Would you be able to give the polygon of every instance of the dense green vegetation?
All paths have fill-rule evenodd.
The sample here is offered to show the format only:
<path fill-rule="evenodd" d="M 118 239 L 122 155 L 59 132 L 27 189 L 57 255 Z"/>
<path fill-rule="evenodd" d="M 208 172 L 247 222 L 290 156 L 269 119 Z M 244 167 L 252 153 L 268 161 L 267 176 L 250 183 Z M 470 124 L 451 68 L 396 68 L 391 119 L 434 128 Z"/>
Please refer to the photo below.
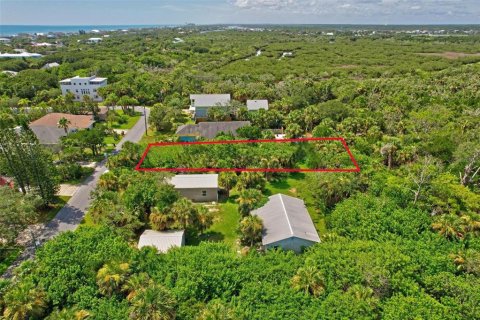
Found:
<path fill-rule="evenodd" d="M 14 281 L 0 284 L 0 307 L 6 319 L 42 318 L 55 319 L 88 318 L 101 319 L 329 319 L 480 319 L 480 58 L 473 56 L 446 58 L 444 52 L 480 53 L 479 36 L 422 37 L 403 34 L 357 37 L 347 34 L 334 37 L 321 35 L 319 30 L 279 30 L 259 32 L 202 32 L 187 27 L 180 36 L 185 43 L 171 43 L 179 29 L 114 35 L 95 46 L 76 41 L 87 36 L 64 37 L 65 46 L 39 60 L 0 60 L 0 69 L 20 71 L 16 77 L 0 76 L 0 126 L 23 125 L 49 108 L 79 113 L 88 112 L 91 106 L 72 103 L 59 96 L 57 79 L 94 73 L 109 78 L 110 85 L 103 90 L 106 106 L 120 105 L 125 113 L 132 113 L 133 104 L 152 106 L 150 140 L 173 141 L 175 128 L 188 120 L 181 110 L 187 107 L 189 93 L 230 93 L 235 100 L 227 111 L 213 110 L 209 115 L 210 120 L 233 118 L 252 121 L 252 128 L 240 134 L 246 138 L 263 137 L 283 128 L 289 136 L 344 137 L 362 169 L 360 173 L 287 175 L 247 174 L 221 175 L 220 183 L 226 192 L 214 215 L 180 197 L 164 180 L 165 176 L 132 172 L 145 146 L 127 143 L 119 154 L 108 159 L 109 172 L 100 179 L 89 214 L 89 225 L 48 242 L 38 252 L 36 259 L 21 266 Z M 251 220 L 249 212 L 263 203 L 266 196 L 280 191 L 304 199 L 323 241 L 299 255 L 278 251 L 239 250 L 238 244 L 255 247 L 260 222 Z M 134 249 L 138 234 L 145 228 L 168 229 L 186 226 L 189 246 L 158 255 L 151 249 Z M 248 113 L 243 106 L 247 98 L 270 100 L 270 110 Z M 92 154 L 98 140 L 93 130 L 91 145 L 78 137 L 71 146 Z M 56 61 L 62 66 L 51 70 L 39 70 L 43 63 Z M 238 160 L 223 150 L 215 150 L 217 159 Z M 15 202 L 28 204 L 29 196 L 17 195 Z M 119 113 L 106 122 L 108 126 L 118 122 Z M 292 56 L 281 57 L 284 52 L 292 52 Z M 208 155 L 196 162 L 213 159 Z M 332 159 L 312 159 L 331 163 Z"/>

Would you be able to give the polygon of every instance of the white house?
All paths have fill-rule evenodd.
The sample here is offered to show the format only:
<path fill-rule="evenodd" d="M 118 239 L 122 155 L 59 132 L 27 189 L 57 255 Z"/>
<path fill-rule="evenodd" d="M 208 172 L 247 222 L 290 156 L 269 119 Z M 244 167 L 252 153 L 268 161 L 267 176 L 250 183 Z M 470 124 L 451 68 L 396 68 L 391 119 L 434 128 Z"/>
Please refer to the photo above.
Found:
<path fill-rule="evenodd" d="M 218 180 L 218 174 L 180 174 L 173 177 L 170 182 L 181 195 L 193 201 L 198 202 L 205 202 L 218 201 L 218 193 L 219 189 Z"/>
<path fill-rule="evenodd" d="M 94 101 L 100 102 L 104 100 L 98 93 L 98 89 L 107 85 L 107 78 L 102 78 L 94 76 L 88 77 L 82 77 L 77 76 L 67 79 L 61 80 L 60 85 L 62 92 L 64 96 L 69 93 L 71 93 L 74 95 L 75 101 L 83 101 L 83 96 L 88 95 Z"/>
<path fill-rule="evenodd" d="M 166 253 L 170 249 L 174 247 L 180 247 L 184 246 L 185 242 L 185 234 L 184 230 L 173 230 L 163 231 L 145 230 L 140 237 L 138 245 L 139 249 L 146 246 L 151 246 L 156 248 L 158 252 L 162 253 Z"/>
<path fill-rule="evenodd" d="M 19 53 L 0 53 L 0 58 L 38 58 L 42 57 L 42 55 L 37 53 L 34 53 L 23 52 Z"/>
<path fill-rule="evenodd" d="M 10 43 L 11 41 L 11 39 L 7 38 L 0 38 L 0 43 Z"/>
<path fill-rule="evenodd" d="M 269 106 L 268 100 L 247 100 L 247 107 L 248 111 L 257 111 L 261 109 L 268 110 Z"/>
<path fill-rule="evenodd" d="M 87 39 L 87 43 L 91 44 L 95 44 L 100 42 L 104 39 L 101 38 L 94 37 Z"/>
<path fill-rule="evenodd" d="M 44 65 L 41 69 L 48 69 L 55 68 L 60 66 L 61 65 L 56 62 L 52 62 L 54 63 L 48 63 Z"/>
<path fill-rule="evenodd" d="M 277 194 L 269 197 L 269 201 L 262 207 L 251 212 L 252 215 L 256 215 L 262 219 L 264 228 L 262 236 L 262 244 L 265 249 L 280 247 L 285 250 L 292 250 L 298 253 L 304 248 L 320 242 L 320 239 L 310 216 L 306 208 L 303 200 L 282 194 Z"/>
<path fill-rule="evenodd" d="M 213 107 L 225 107 L 230 104 L 231 100 L 230 94 L 191 94 L 190 99 L 191 103 L 190 110 L 194 111 L 195 118 L 207 118 L 208 110 Z"/>

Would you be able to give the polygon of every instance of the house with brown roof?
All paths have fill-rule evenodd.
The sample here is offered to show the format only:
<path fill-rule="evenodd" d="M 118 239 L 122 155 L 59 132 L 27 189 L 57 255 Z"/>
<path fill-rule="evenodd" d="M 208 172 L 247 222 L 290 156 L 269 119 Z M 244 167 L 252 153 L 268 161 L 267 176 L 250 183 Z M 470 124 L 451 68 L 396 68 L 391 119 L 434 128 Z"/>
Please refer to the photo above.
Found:
<path fill-rule="evenodd" d="M 60 143 L 60 139 L 69 133 L 92 128 L 95 122 L 92 115 L 75 115 L 63 113 L 50 113 L 39 119 L 32 122 L 29 126 L 36 136 L 41 144 L 57 150 Z M 62 118 L 66 118 L 69 122 L 66 132 L 64 128 L 59 127 L 59 123 Z"/>

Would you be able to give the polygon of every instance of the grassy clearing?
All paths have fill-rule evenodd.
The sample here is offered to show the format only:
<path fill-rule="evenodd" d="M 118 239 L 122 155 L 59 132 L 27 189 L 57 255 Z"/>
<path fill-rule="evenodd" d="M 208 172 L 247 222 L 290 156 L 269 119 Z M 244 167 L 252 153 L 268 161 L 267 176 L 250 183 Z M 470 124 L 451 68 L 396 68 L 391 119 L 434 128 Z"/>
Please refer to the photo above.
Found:
<path fill-rule="evenodd" d="M 69 196 L 57 196 L 55 199 L 54 203 L 50 204 L 48 208 L 40 210 L 39 215 L 39 221 L 40 223 L 44 223 L 48 222 L 53 219 L 56 215 L 65 205 L 71 197 Z"/>
<path fill-rule="evenodd" d="M 216 211 L 213 225 L 203 234 L 197 238 L 191 239 L 187 243 L 195 245 L 203 241 L 223 242 L 233 248 L 237 247 L 236 241 L 238 237 L 237 232 L 237 228 L 240 217 L 238 210 L 238 206 L 234 199 L 236 197 L 230 197 L 227 201 L 219 203 L 210 208 Z"/>
<path fill-rule="evenodd" d="M 117 122 L 114 122 L 110 124 L 113 129 L 129 130 L 130 129 L 137 123 L 140 118 L 142 113 L 136 111 L 134 116 L 125 115 L 129 118 L 128 119 L 127 122 L 121 124 Z M 116 110 L 116 112 L 119 116 L 123 116 L 126 114 L 121 110 Z"/>

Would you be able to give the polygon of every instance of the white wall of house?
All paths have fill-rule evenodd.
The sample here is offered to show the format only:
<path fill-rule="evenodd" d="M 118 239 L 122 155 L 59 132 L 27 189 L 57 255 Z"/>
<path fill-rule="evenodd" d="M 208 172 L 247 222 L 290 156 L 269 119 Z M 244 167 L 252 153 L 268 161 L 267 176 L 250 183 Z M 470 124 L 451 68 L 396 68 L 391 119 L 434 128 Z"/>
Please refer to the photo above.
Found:
<path fill-rule="evenodd" d="M 216 188 L 192 188 L 186 189 L 176 188 L 177 191 L 183 196 L 195 202 L 210 202 L 214 201 L 217 202 L 218 200 L 218 189 Z"/>
<path fill-rule="evenodd" d="M 60 81 L 60 85 L 62 93 L 65 97 L 70 91 L 74 96 L 74 101 L 83 101 L 83 96 L 88 95 L 93 101 L 100 102 L 104 99 L 98 94 L 98 89 L 107 85 L 107 78 L 99 78 L 94 76 L 90 77 L 81 77 L 77 76 L 72 78 Z"/>

